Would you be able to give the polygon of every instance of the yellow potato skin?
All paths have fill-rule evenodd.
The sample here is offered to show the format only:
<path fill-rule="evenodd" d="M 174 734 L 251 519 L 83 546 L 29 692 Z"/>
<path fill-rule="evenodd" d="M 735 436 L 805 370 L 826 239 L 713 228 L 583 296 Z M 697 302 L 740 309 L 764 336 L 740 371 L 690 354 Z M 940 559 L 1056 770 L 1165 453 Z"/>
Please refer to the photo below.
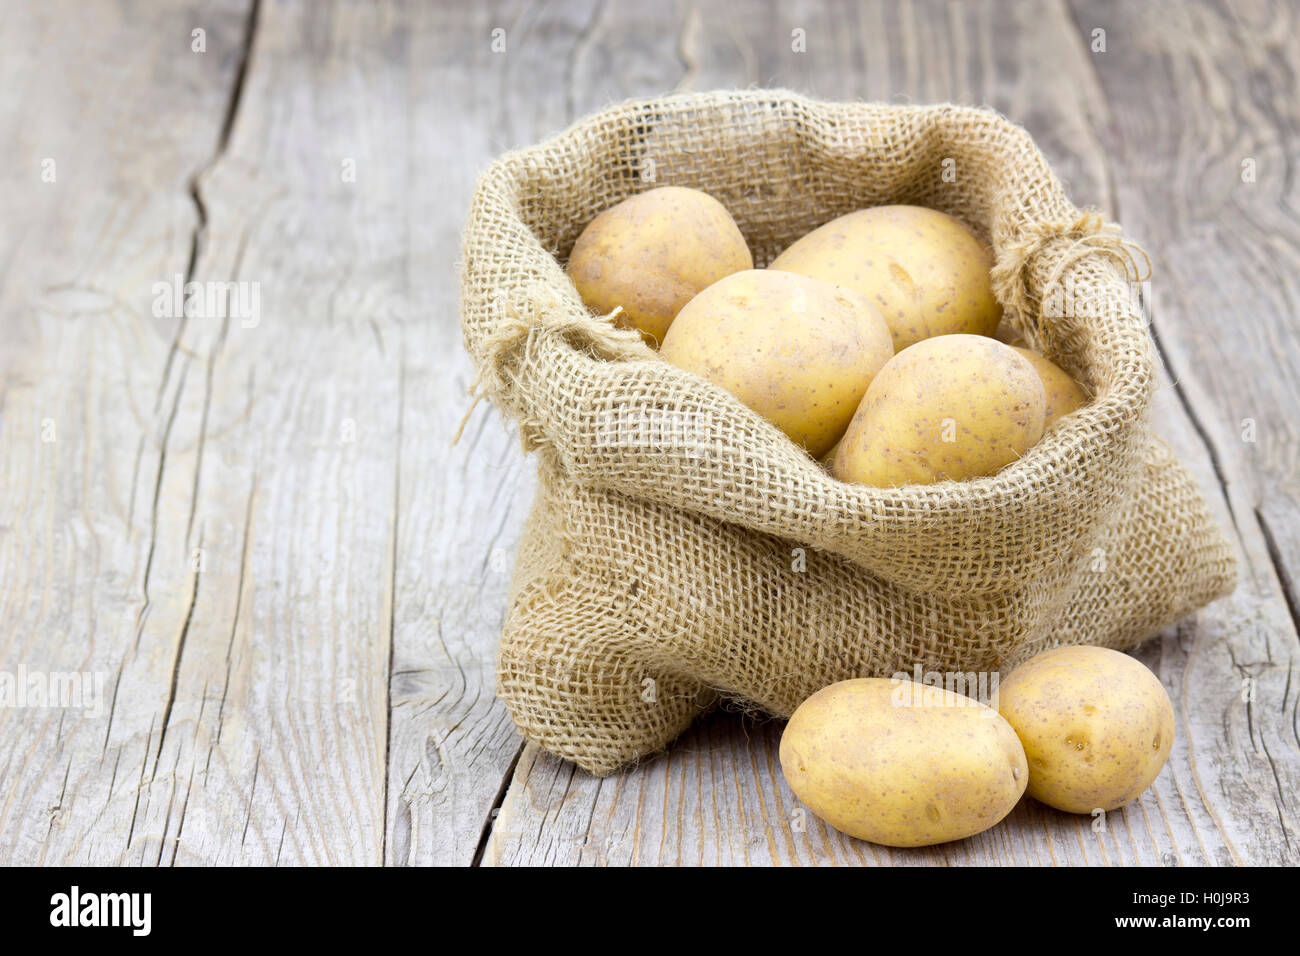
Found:
<path fill-rule="evenodd" d="M 1086 405 L 1088 401 L 1087 393 L 1070 375 L 1046 357 L 1020 346 L 1013 346 L 1015 350 L 1028 360 L 1038 374 L 1044 386 L 1046 399 L 1045 418 L 1045 430 L 1062 417 Z"/>
<path fill-rule="evenodd" d="M 930 845 L 964 838 L 986 830 L 1007 815 L 1023 794 L 1028 776 L 1025 755 L 1013 730 L 994 710 L 951 691 L 890 679 L 870 678 L 844 681 L 818 691 L 801 704 L 790 719 L 780 742 L 779 757 L 785 777 L 796 796 L 819 818 L 848 835 L 887 846 L 910 847 Z"/>
<path fill-rule="evenodd" d="M 1154 781 L 1169 757 L 1175 731 L 1173 707 L 1159 679 L 1138 660 L 1114 650 L 1086 645 L 1051 649 L 1025 662 L 1000 684 L 997 703 L 1000 713 L 1017 732 L 1027 756 L 1029 768 L 1028 793 L 1041 802 L 1064 811 L 1083 814 L 1115 809 L 1137 798 Z"/>
<path fill-rule="evenodd" d="M 658 347 L 679 310 L 703 289 L 729 274 L 753 268 L 752 255 L 737 225 L 722 204 L 704 192 L 681 187 L 660 187 L 631 197 L 599 214 L 580 234 L 570 254 L 567 271 L 585 305 L 603 315 L 622 307 L 616 322 L 624 327 L 637 328 L 652 347 Z"/>
<path fill-rule="evenodd" d="M 774 260 L 769 268 L 792 271 L 827 281 L 862 294 L 875 303 L 892 329 L 896 353 L 929 336 L 959 333 L 993 335 L 1003 312 L 993 293 L 989 274 L 994 260 L 990 251 L 963 222 L 938 211 L 916 206 L 894 205 L 865 209 L 837 218 L 799 239 Z"/>
<path fill-rule="evenodd" d="M 839 480 L 883 487 L 967 479 L 992 474 L 1024 454 L 1043 434 L 1047 394 L 1033 365 L 1013 348 L 986 336 L 955 334 L 926 339 L 897 354 L 876 376 L 842 438 L 830 472 Z"/>
<path fill-rule="evenodd" d="M 873 378 L 892 356 L 892 340 L 887 325 L 867 299 L 824 282 L 789 273 L 750 269 L 725 277 L 696 296 L 680 311 L 666 335 L 659 354 L 666 360 L 726 389 L 817 458 L 824 454 L 842 434 Z"/>

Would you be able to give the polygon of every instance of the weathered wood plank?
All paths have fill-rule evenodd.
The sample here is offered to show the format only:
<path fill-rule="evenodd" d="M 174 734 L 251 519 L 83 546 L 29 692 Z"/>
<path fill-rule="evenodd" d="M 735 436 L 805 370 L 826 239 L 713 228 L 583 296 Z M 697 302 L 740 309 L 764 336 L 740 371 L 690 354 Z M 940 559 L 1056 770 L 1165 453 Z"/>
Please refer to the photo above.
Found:
<path fill-rule="evenodd" d="M 121 362 L 138 376 L 157 421 L 133 443 L 104 428 L 104 472 L 140 531 L 111 533 L 131 559 L 113 558 L 117 589 L 149 593 L 120 611 L 95 606 L 118 629 L 98 642 L 114 710 L 90 735 L 95 765 L 83 771 L 79 756 L 31 766 L 45 752 L 14 734 L 6 819 L 32 830 L 24 860 L 107 862 L 380 862 L 388 838 L 393 862 L 469 862 L 520 744 L 491 687 L 491 663 L 518 525 L 530 495 L 531 470 L 497 420 L 480 410 L 458 449 L 448 445 L 467 400 L 470 367 L 458 343 L 456 269 L 461 221 L 477 167 L 512 142 L 528 142 L 566 114 L 506 116 L 485 76 L 508 64 L 488 48 L 495 10 L 470 24 L 454 9 L 340 4 L 326 20 L 302 4 L 266 4 L 228 144 L 218 142 L 239 65 L 247 8 L 240 8 L 227 38 L 209 26 L 212 63 L 227 63 L 226 76 L 175 84 L 214 92 L 210 137 L 176 128 L 196 149 L 176 171 L 145 169 L 142 192 L 173 186 L 181 212 L 205 218 L 174 227 L 144 219 L 144 240 L 168 239 L 171 263 L 108 260 L 85 284 L 132 281 L 128 331 L 157 353 L 151 368 Z M 255 281 L 263 294 L 264 321 L 246 330 L 239 322 L 147 322 L 150 283 L 192 269 L 195 279 Z M 7 310 L 24 365 L 6 375 L 8 408 L 16 410 L 19 386 L 48 377 L 38 363 L 68 358 L 77 370 L 132 352 L 119 330 L 88 328 L 84 354 L 46 353 L 18 308 Z M 46 611 L 18 600 L 61 574 L 76 591 L 70 563 L 89 552 L 86 535 L 58 539 L 63 567 L 43 569 L 26 526 L 14 521 L 3 597 L 33 617 Z M 42 473 L 11 481 L 5 516 L 31 511 Z M 6 430 L 20 451 L 4 459 L 27 467 L 40 418 L 23 406 L 24 431 Z M 42 664 L 28 647 L 43 630 L 39 619 L 5 628 L 26 642 L 7 658 Z M 154 123 L 169 119 L 143 88 L 119 91 Z M 39 251 L 61 269 L 75 244 L 58 235 Z M 173 53 L 106 31 L 103 39 L 161 59 Z M 105 151 L 104 170 L 115 177 L 129 171 L 134 153 Z M 448 86 L 458 82 L 467 92 L 465 112 L 445 114 Z M 43 101 L 34 112 L 69 131 L 68 111 Z M 85 200 L 70 204 L 62 224 L 95 223 Z M 54 27 L 17 22 L 15 48 Z M 88 308 L 81 287 L 60 291 L 66 312 Z M 513 36 L 531 14 L 525 5 L 502 11 Z M 86 408 L 108 407 L 118 427 L 120 395 L 86 399 Z M 64 504 L 75 508 L 90 476 L 81 471 Z M 96 635 L 94 621 L 68 626 L 82 644 Z M 58 723 L 32 718 L 33 734 L 60 735 Z M 158 32 L 185 38 L 195 15 Z M 534 43 L 525 71 L 544 65 L 545 47 Z M 200 546 L 204 571 L 194 574 L 189 559 Z M 498 466 L 491 492 L 479 468 Z M 41 279 L 46 262 L 19 260 Z M 90 750 L 61 733 L 65 750 Z M 189 180 L 210 165 L 191 198 Z M 179 100 L 178 117 L 199 111 Z M 25 791 L 56 788 L 38 801 Z"/>
<path fill-rule="evenodd" d="M 413 5 L 408 50 L 400 67 L 409 116 L 404 137 L 419 166 L 402 177 L 410 221 L 407 318 L 403 325 L 403 420 L 399 485 L 400 517 L 395 566 L 386 862 L 393 865 L 471 864 L 520 748 L 520 740 L 494 692 L 494 662 L 515 548 L 535 482 L 533 464 L 519 454 L 517 440 L 485 405 L 473 412 L 457 445 L 450 443 L 467 408 L 472 369 L 459 341 L 458 268 L 461 228 L 478 170 L 504 149 L 532 141 L 551 123 L 563 125 L 562 66 L 546 58 L 547 51 L 573 45 L 590 10 L 571 4 L 545 37 L 536 34 L 535 12 L 529 5 L 461 8 Z M 555 94 L 533 111 L 511 111 L 508 90 L 536 82 Z M 504 52 L 493 52 L 493 31 L 500 29 Z"/>
<path fill-rule="evenodd" d="M 260 7 L 245 86 L 228 147 L 201 183 L 207 223 L 197 275 L 259 283 L 263 313 L 256 325 L 226 321 L 194 350 L 207 358 L 205 418 L 193 424 L 205 447 L 196 484 L 193 525 L 209 558 L 176 673 L 177 700 L 163 757 L 169 798 L 184 814 L 144 818 L 159 831 L 172 863 L 380 864 L 384 857 L 392 635 L 396 620 L 395 571 L 400 524 L 399 452 L 405 425 L 403 325 L 410 314 L 407 156 L 391 146 L 407 136 L 402 49 L 408 29 L 401 12 L 372 4 L 339 4 L 325 17 L 308 3 L 272 2 Z"/>
<path fill-rule="evenodd" d="M 142 806 L 142 797 L 162 771 L 158 756 L 174 699 L 173 674 L 196 579 L 189 569 L 188 500 L 195 478 L 193 440 L 176 425 L 201 412 L 191 383 L 203 377 L 180 347 L 176 319 L 152 317 L 153 283 L 188 271 L 199 219 L 189 182 L 219 148 L 228 104 L 240 68 L 248 6 L 242 3 L 176 5 L 142 12 L 107 3 L 86 7 L 44 3 L 13 7 L 0 20 L 3 182 L 5 227 L 0 237 L 0 579 L 0 660 L 7 675 L 30 674 L 49 686 L 60 672 L 86 682 L 89 699 L 67 698 L 63 707 L 0 706 L 0 860 L 8 863 L 111 862 L 159 857 L 160 843 L 144 848 L 140 817 L 168 805 Z M 205 30 L 206 53 L 192 50 L 191 30 Z M 120 69 L 123 50 L 148 69 Z"/>
<path fill-rule="evenodd" d="M 1262 535 L 1248 528 L 1239 541 L 1252 558 L 1250 578 L 1234 598 L 1211 607 L 1143 648 L 1138 656 L 1161 676 L 1175 700 L 1181 734 L 1167 770 L 1140 801 L 1107 816 L 1105 829 L 1095 833 L 1090 823 L 1025 800 L 1002 826 L 961 844 L 911 851 L 890 850 L 843 838 L 803 813 L 781 778 L 775 752 L 782 725 L 717 715 L 693 729 L 667 753 L 613 780 L 596 780 L 535 749 L 526 747 L 488 845 L 486 864 L 731 864 L 738 863 L 1151 865 L 1295 862 L 1294 818 L 1279 803 L 1278 791 L 1293 791 L 1300 762 L 1285 739 L 1295 714 L 1284 680 L 1293 666 L 1295 638 L 1276 575 L 1256 572 Z M 691 83 L 700 89 L 760 80 L 830 96 L 986 103 L 1025 124 L 1070 187 L 1075 201 L 1123 213 L 1128 204 L 1117 203 L 1112 145 L 1105 137 L 1107 98 L 1096 83 L 1088 45 L 1062 3 L 1008 5 L 862 4 L 850 15 L 811 5 L 788 12 L 758 5 L 711 14 L 687 31 Z M 1198 477 L 1227 528 L 1231 515 L 1200 427 L 1170 386 L 1157 396 L 1154 423 Z M 1241 701 L 1242 673 L 1235 657 L 1247 662 L 1257 696 L 1249 708 Z M 1220 405 L 1207 401 L 1191 407 L 1197 418 L 1221 417 Z M 803 29 L 807 53 L 795 53 L 790 46 L 793 29 Z M 1194 306 L 1194 300 L 1163 302 L 1161 308 L 1176 313 Z M 1170 154 L 1153 150 L 1146 161 L 1157 171 Z M 609 37 L 621 35 L 621 22 L 606 25 Z M 1204 268 L 1203 250 L 1186 268 Z M 1134 126 L 1142 129 L 1151 117 L 1135 114 Z"/>

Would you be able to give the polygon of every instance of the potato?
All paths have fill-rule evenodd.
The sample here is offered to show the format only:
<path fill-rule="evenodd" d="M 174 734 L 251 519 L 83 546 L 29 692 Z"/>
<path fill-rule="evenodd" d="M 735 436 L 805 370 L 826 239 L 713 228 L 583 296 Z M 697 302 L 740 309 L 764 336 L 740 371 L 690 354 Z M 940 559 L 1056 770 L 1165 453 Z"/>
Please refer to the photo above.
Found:
<path fill-rule="evenodd" d="M 585 305 L 603 314 L 622 308 L 615 321 L 622 326 L 639 329 L 648 343 L 657 348 L 680 309 L 701 290 L 729 274 L 753 268 L 753 259 L 744 238 L 727 210 L 714 198 L 697 190 L 679 187 L 661 187 L 631 197 L 599 214 L 580 234 L 570 254 L 567 270 Z"/>
<path fill-rule="evenodd" d="M 751 409 L 769 420 L 815 457 L 822 456 L 842 434 L 873 378 L 892 356 L 892 340 L 887 326 L 871 303 L 856 294 L 804 276 L 763 270 L 751 270 L 732 274 L 702 291 L 681 310 L 665 337 L 660 353 L 665 360 L 695 373 L 731 392 Z"/>
<path fill-rule="evenodd" d="M 992 474 L 1022 455 L 1043 435 L 1046 401 L 1044 386 L 1033 366 L 1013 348 L 985 336 L 957 334 L 928 338 L 895 355 L 877 375 L 845 432 L 831 471 L 840 480 L 884 487 L 965 479 Z"/>
<path fill-rule="evenodd" d="M 925 338 L 951 333 L 993 334 L 1003 314 L 991 288 L 992 253 L 963 222 L 940 212 L 918 206 L 892 205 L 861 210 L 833 220 L 799 239 L 772 262 L 771 269 L 792 271 L 836 284 L 866 296 L 878 306 L 893 332 L 896 353 Z"/>
<path fill-rule="evenodd" d="M 1046 404 L 1045 413 L 1045 429 L 1051 426 L 1058 419 L 1084 406 L 1088 401 L 1087 395 L 1079 384 L 1066 372 L 1050 360 L 1024 347 L 1012 346 L 1031 363 L 1042 381 L 1045 389 Z"/>
<path fill-rule="evenodd" d="M 1029 768 L 1028 794 L 1044 803 L 1067 812 L 1089 814 L 1096 810 L 1113 810 L 1135 799 L 1153 782 L 1168 759 L 1175 731 L 1173 707 L 1160 680 L 1138 660 L 1111 649 L 1089 646 L 1069 646 L 1043 652 L 1015 669 L 998 688 L 997 708 L 1016 731 L 1027 755 Z"/>
<path fill-rule="evenodd" d="M 846 834 L 888 846 L 923 846 L 965 838 L 993 826 L 1015 806 L 1025 789 L 1028 774 L 1025 755 L 1014 731 L 994 710 L 953 691 L 896 679 L 852 679 L 825 687 L 800 704 L 782 734 L 779 755 L 784 775 L 795 795 L 817 816 Z"/>

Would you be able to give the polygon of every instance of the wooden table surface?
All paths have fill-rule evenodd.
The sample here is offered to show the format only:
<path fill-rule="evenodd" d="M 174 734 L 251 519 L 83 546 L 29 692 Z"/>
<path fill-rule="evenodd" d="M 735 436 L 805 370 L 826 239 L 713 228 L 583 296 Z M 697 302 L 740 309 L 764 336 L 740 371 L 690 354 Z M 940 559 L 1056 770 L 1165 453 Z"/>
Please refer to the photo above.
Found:
<path fill-rule="evenodd" d="M 1297 577 L 1300 573 L 1300 321 L 1300 180 L 1296 171 L 1300 14 L 1294 3 L 777 3 L 773 2 L 329 3 L 230 0 L 149 4 L 27 0 L 0 19 L 0 693 L 0 862 L 123 864 L 1293 864 L 1300 862 Z M 781 723 L 718 713 L 638 769 L 601 781 L 521 742 L 493 691 L 493 658 L 516 544 L 535 483 L 533 467 L 493 409 L 480 405 L 453 447 L 472 375 L 457 329 L 459 235 L 477 172 L 502 150 L 535 142 L 595 108 L 630 95 L 749 86 L 785 86 L 826 98 L 988 104 L 1029 128 L 1080 204 L 1103 208 L 1153 254 L 1153 326 L 1166 373 L 1156 399 L 1156 428 L 1194 472 L 1243 555 L 1238 592 L 1150 641 L 1137 655 L 1161 676 L 1175 704 L 1179 733 L 1168 767 L 1142 799 L 1106 818 L 1104 828 L 1025 800 L 1004 824 L 967 841 L 922 850 L 894 851 L 846 838 L 800 815 L 775 758 Z M 244 283 L 261 297 L 256 316 L 180 319 L 160 301 L 159 282 Z M 14 696 L 19 682 L 81 678 L 81 706 L 39 706 Z"/>

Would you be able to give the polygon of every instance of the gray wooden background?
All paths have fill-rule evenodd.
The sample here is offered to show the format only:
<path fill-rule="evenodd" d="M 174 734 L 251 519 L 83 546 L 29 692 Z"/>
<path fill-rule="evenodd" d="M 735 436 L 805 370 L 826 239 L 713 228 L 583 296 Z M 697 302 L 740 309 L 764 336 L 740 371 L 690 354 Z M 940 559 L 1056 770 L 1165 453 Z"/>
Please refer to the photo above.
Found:
<path fill-rule="evenodd" d="M 0 16 L 0 681 L 71 672 L 102 688 L 76 706 L 0 705 L 0 862 L 134 864 L 1294 864 L 1300 860 L 1296 574 L 1300 569 L 1297 303 L 1300 298 L 1300 186 L 1296 175 L 1300 14 L 1293 3 L 871 2 L 256 3 L 27 0 Z M 1104 830 L 1026 800 L 1003 825 L 965 842 L 907 852 L 866 845 L 800 818 L 775 757 L 780 724 L 715 714 L 657 760 L 600 781 L 521 743 L 493 692 L 492 659 L 517 539 L 534 483 L 532 468 L 491 408 L 480 406 L 453 448 L 471 374 L 457 331 L 458 236 L 477 170 L 506 148 L 531 143 L 605 103 L 632 95 L 740 86 L 786 86 L 827 98 L 987 104 L 1028 126 L 1079 202 L 1103 208 L 1153 253 L 1154 326 L 1167 375 L 1157 398 L 1157 427 L 1198 476 L 1243 556 L 1239 591 L 1153 640 L 1138 655 L 1160 675 L 1175 701 L 1179 734 L 1168 768 L 1141 800 L 1108 816 Z M 261 296 L 257 319 L 156 316 L 157 284 L 179 277 L 203 283 L 245 282 Z"/>

